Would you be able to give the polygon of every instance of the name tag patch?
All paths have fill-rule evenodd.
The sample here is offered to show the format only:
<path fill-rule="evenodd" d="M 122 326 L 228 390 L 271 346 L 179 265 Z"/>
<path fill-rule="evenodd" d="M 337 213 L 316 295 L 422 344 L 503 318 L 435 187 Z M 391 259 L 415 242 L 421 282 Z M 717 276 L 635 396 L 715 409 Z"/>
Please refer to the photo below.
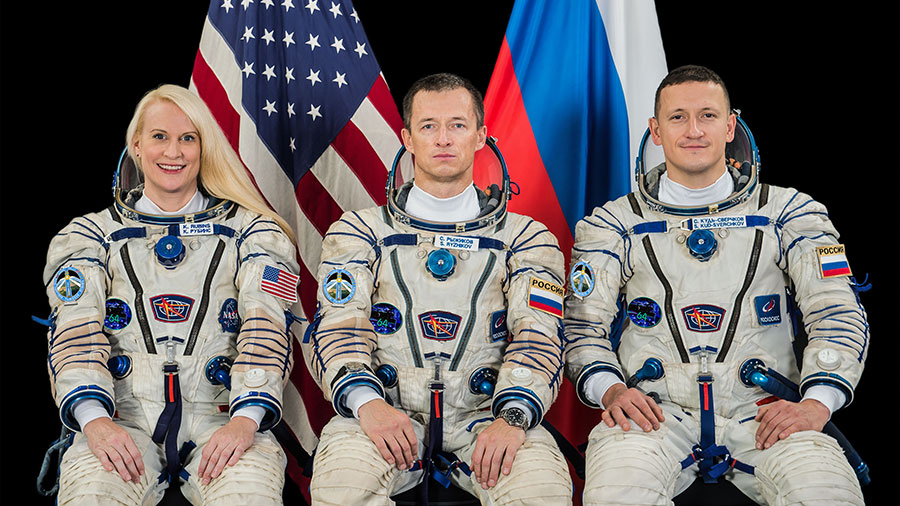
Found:
<path fill-rule="evenodd" d="M 782 321 L 780 310 L 780 295 L 776 294 L 769 295 L 757 296 L 754 300 L 757 317 L 760 324 L 766 326 L 780 324 Z"/>
<path fill-rule="evenodd" d="M 212 223 L 186 223 L 179 225 L 179 235 L 185 236 L 212 235 L 214 232 Z"/>
<path fill-rule="evenodd" d="M 479 242 L 477 237 L 472 237 L 449 235 L 436 235 L 434 238 L 434 243 L 435 247 L 440 248 L 452 249 L 470 251 L 477 251 Z"/>

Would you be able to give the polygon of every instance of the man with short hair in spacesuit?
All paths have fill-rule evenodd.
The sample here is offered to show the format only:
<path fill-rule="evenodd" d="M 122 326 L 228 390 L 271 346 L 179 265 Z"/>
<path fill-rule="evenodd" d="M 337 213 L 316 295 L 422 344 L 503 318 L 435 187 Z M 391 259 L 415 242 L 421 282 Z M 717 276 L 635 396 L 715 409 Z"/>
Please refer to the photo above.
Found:
<path fill-rule="evenodd" d="M 451 482 L 477 496 L 485 504 L 571 504 L 571 485 L 567 465 L 549 433 L 539 423 L 558 393 L 562 370 L 561 337 L 563 256 L 554 237 L 540 222 L 505 211 L 510 187 L 504 168 L 503 188 L 493 184 L 484 192 L 472 183 L 475 153 L 488 143 L 481 94 L 467 81 L 455 75 L 437 74 L 418 80 L 405 96 L 403 138 L 405 149 L 414 156 L 414 179 L 396 190 L 390 182 L 387 206 L 346 213 L 326 233 L 319 271 L 319 311 L 305 338 L 308 366 L 338 414 L 323 429 L 313 468 L 311 495 L 314 504 L 393 504 L 390 497 L 424 481 L 423 492 L 433 478 L 445 486 Z M 388 176 L 393 180 L 398 162 Z"/>
<path fill-rule="evenodd" d="M 668 504 L 699 476 L 711 483 L 723 475 L 757 503 L 792 504 L 820 500 L 833 504 L 863 504 L 860 485 L 836 441 L 821 431 L 833 411 L 851 402 L 868 350 L 868 328 L 838 235 L 822 205 L 797 190 L 758 184 L 755 145 L 735 161 L 726 158 L 726 145 L 742 132 L 752 145 L 752 137 L 732 111 L 726 89 L 719 75 L 703 67 L 687 66 L 672 71 L 660 84 L 648 130 L 654 144 L 662 147 L 665 161 L 646 174 L 639 161 L 637 191 L 599 207 L 576 225 L 565 320 L 567 372 L 584 403 L 606 410 L 589 437 L 584 504 Z M 808 344 L 798 359 L 794 350 L 789 305 L 795 297 L 808 335 Z M 771 398 L 758 374 L 799 386 L 795 401 Z M 612 327 L 620 295 L 627 315 L 616 350 Z"/>

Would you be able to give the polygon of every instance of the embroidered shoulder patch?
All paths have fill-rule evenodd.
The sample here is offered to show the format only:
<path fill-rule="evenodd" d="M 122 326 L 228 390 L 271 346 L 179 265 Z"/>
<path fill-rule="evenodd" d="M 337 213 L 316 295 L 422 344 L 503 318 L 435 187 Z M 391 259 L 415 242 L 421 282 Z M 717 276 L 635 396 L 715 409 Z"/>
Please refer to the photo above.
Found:
<path fill-rule="evenodd" d="M 354 278 L 347 270 L 341 269 L 334 269 L 326 275 L 322 286 L 324 295 L 327 300 L 335 304 L 341 305 L 350 301 L 355 293 L 356 287 Z"/>
<path fill-rule="evenodd" d="M 817 247 L 816 252 L 818 257 L 820 270 L 822 278 L 828 278 L 852 275 L 845 252 L 845 246 L 841 244 L 838 245 Z"/>
<path fill-rule="evenodd" d="M 289 302 L 297 302 L 298 298 L 297 293 L 297 287 L 299 280 L 299 276 L 272 266 L 266 265 L 263 272 L 260 286 L 262 291 L 269 293 Z"/>
<path fill-rule="evenodd" d="M 395 333 L 402 326 L 402 315 L 398 308 L 391 304 L 382 302 L 373 304 L 371 309 L 370 320 L 376 333 L 386 335 Z"/>
<path fill-rule="evenodd" d="M 130 322 L 132 317 L 132 313 L 128 304 L 123 300 L 116 298 L 109 298 L 105 304 L 105 312 L 104 327 L 111 330 L 119 330 L 127 326 Z"/>
<path fill-rule="evenodd" d="M 580 297 L 586 297 L 592 292 L 595 282 L 595 278 L 594 271 L 587 262 L 580 261 L 571 268 L 569 282 L 574 294 Z"/>
<path fill-rule="evenodd" d="M 60 299 L 65 302 L 71 302 L 80 298 L 83 294 L 85 287 L 85 280 L 84 276 L 79 269 L 70 266 L 64 267 L 59 270 L 54 278 L 54 284 L 55 292 Z"/>
<path fill-rule="evenodd" d="M 528 303 L 529 307 L 548 313 L 559 318 L 563 318 L 563 303 L 564 291 L 563 287 L 555 283 L 532 277 L 530 281 L 529 290 Z"/>

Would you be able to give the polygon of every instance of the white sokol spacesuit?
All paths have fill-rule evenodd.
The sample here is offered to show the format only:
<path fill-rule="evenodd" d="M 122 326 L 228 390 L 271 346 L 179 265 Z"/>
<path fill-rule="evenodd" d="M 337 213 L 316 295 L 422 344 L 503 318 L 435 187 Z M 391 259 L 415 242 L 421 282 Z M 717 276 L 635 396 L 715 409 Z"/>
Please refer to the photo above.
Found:
<path fill-rule="evenodd" d="M 292 365 L 286 310 L 296 298 L 297 268 L 293 244 L 275 223 L 230 202 L 210 198 L 207 208 L 193 214 L 166 216 L 144 214 L 135 210 L 140 191 L 117 191 L 115 206 L 73 220 L 51 241 L 44 276 L 52 310 L 48 362 L 53 392 L 64 424 L 75 432 L 81 429 L 72 408 L 85 402 L 99 402 L 118 425 L 128 430 L 143 458 L 145 472 L 138 483 L 124 481 L 116 472 L 107 472 L 88 447 L 86 437 L 78 432 L 62 460 L 58 504 L 154 504 L 160 500 L 171 478 L 187 480 L 181 491 L 193 504 L 281 504 L 285 454 L 268 430 L 281 419 L 282 389 Z M 264 412 L 254 442 L 234 467 L 228 467 L 208 485 L 202 485 L 197 474 L 202 449 L 215 430 L 224 425 L 237 410 Z"/>
<path fill-rule="evenodd" d="M 309 368 L 338 413 L 323 429 L 314 462 L 311 489 L 313 504 L 393 504 L 389 496 L 408 490 L 430 475 L 445 485 L 451 481 L 480 498 L 483 504 L 571 504 L 572 489 L 567 465 L 548 431 L 538 424 L 557 395 L 562 375 L 561 315 L 563 296 L 563 256 L 553 235 L 543 225 L 528 217 L 505 212 L 506 198 L 494 184 L 491 196 L 477 192 L 482 215 L 466 223 L 439 223 L 417 219 L 404 211 L 412 182 L 390 194 L 388 206 L 345 213 L 326 233 L 318 276 L 320 308 L 305 349 Z M 418 439 L 418 463 L 410 470 L 400 470 L 386 462 L 346 405 L 346 392 L 361 385 L 375 389 L 410 418 Z M 497 485 L 484 491 L 467 469 L 478 434 L 494 420 L 503 405 L 514 402 L 530 410 L 530 425 L 508 476 L 500 475 Z"/>
<path fill-rule="evenodd" d="M 833 504 L 863 504 L 862 494 L 856 476 L 833 438 L 816 431 L 798 432 L 763 451 L 755 449 L 756 413 L 769 394 L 741 374 L 757 367 L 777 372 L 798 385 L 801 394 L 815 388 L 830 390 L 849 403 L 863 369 L 869 338 L 865 312 L 853 290 L 845 255 L 823 205 L 796 190 L 757 184 L 757 167 L 755 161 L 727 171 L 735 190 L 723 201 L 695 208 L 666 205 L 658 199 L 659 181 L 666 168 L 661 164 L 645 176 L 639 167 L 640 190 L 599 207 L 577 224 L 566 305 L 566 369 L 584 403 L 597 407 L 600 398 L 585 387 L 592 376 L 614 375 L 623 381 L 632 378 L 649 360 L 653 366 L 640 373 L 655 379 L 639 384 L 644 391 L 657 394 L 666 419 L 659 430 L 646 433 L 635 427 L 628 432 L 600 423 L 588 437 L 584 504 L 667 504 L 700 475 L 708 482 L 723 475 L 757 503 L 792 504 L 820 500 Z M 798 304 L 809 339 L 799 364 L 794 351 L 790 305 L 793 296 Z M 627 312 L 617 351 L 610 336 L 620 294 Z"/>

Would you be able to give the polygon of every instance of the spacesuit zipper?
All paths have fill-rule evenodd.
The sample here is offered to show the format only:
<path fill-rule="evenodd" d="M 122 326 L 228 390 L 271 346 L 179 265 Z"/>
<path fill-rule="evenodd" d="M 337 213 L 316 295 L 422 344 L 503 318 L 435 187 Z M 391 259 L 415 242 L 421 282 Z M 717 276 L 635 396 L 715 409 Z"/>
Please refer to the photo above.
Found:
<path fill-rule="evenodd" d="M 210 290 L 211 285 L 215 272 L 216 272 L 226 245 L 225 242 L 220 239 L 216 250 L 211 261 L 204 284 L 201 302 L 198 308 L 190 334 L 183 355 L 191 355 L 204 319 L 209 306 Z"/>
<path fill-rule="evenodd" d="M 477 315 L 477 310 L 476 310 L 478 298 L 483 288 L 487 278 L 496 262 L 496 255 L 490 252 L 487 264 L 474 290 L 470 307 L 470 312 L 467 324 L 462 335 L 454 357 L 451 362 L 449 370 L 454 371 L 457 369 L 466 349 L 467 342 L 471 334 Z"/>
<path fill-rule="evenodd" d="M 143 336 L 146 349 L 149 354 L 156 354 L 156 349 L 145 311 L 143 296 L 143 289 L 134 271 L 128 248 L 128 243 L 125 243 L 120 250 L 120 253 L 126 273 L 135 291 L 135 298 L 134 303 L 136 315 Z"/>
<path fill-rule="evenodd" d="M 759 260 L 763 236 L 762 230 L 756 230 L 754 242 L 751 252 L 750 259 L 744 282 L 742 287 L 735 300 L 732 313 L 732 317 L 727 328 L 720 351 L 715 362 L 723 362 L 731 346 L 740 316 L 742 303 L 744 297 L 755 276 Z"/>
<path fill-rule="evenodd" d="M 400 290 L 404 298 L 406 307 L 406 329 L 411 351 L 415 366 L 421 368 L 423 364 L 414 326 L 413 327 L 412 302 L 408 289 L 399 270 L 396 247 L 390 255 L 393 274 Z"/>
<path fill-rule="evenodd" d="M 665 309 L 666 317 L 672 336 L 681 359 L 683 363 L 689 363 L 690 360 L 679 331 L 672 307 L 673 292 L 671 287 L 660 267 L 649 237 L 643 237 L 642 242 L 653 270 L 663 285 L 665 292 Z"/>

